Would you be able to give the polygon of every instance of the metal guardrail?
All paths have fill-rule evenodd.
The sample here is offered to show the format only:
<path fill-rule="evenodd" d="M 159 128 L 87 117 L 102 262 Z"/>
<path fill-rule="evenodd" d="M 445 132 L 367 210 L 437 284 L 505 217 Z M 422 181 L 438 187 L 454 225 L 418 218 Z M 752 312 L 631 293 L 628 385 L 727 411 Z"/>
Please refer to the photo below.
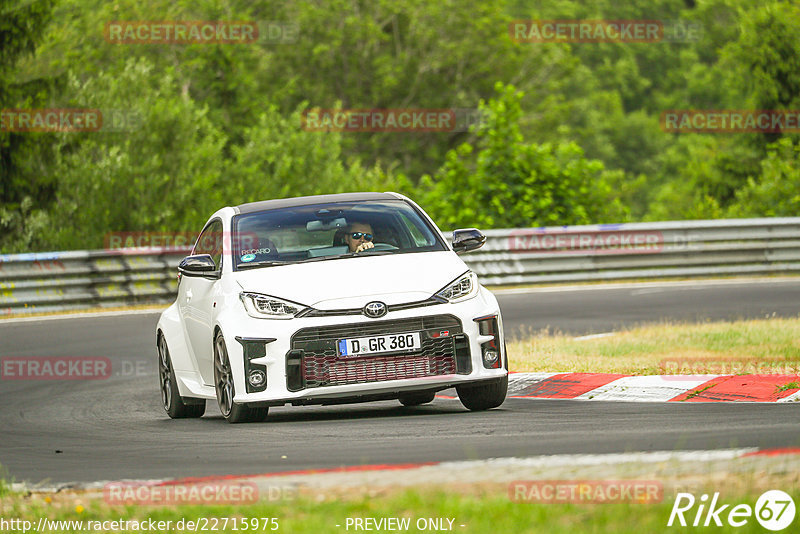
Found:
<path fill-rule="evenodd" d="M 721 275 L 748 275 L 786 273 L 800 273 L 800 218 L 771 218 L 765 219 L 711 220 L 620 224 L 511 230 L 488 230 L 486 246 L 465 258 L 484 283 L 490 285 L 525 284 L 681 277 L 703 277 Z M 593 238 L 600 244 L 595 247 L 590 244 Z"/>
<path fill-rule="evenodd" d="M 121 249 L 117 250 L 79 251 L 9 255 L 0 255 L 0 315 L 64 311 L 94 307 L 115 307 L 135 304 L 164 303 L 174 299 L 177 287 L 177 265 L 190 249 L 152 250 Z"/>
<path fill-rule="evenodd" d="M 487 241 L 483 248 L 461 256 L 487 285 L 503 285 L 729 275 L 753 275 L 800 272 L 800 218 L 779 218 L 666 222 L 492 230 L 486 231 Z M 177 285 L 176 268 L 189 249 L 154 249 L 150 248 L 0 255 L 0 315 L 46 312 L 96 307 L 110 307 L 149 303 L 167 303 L 174 299 Z"/>

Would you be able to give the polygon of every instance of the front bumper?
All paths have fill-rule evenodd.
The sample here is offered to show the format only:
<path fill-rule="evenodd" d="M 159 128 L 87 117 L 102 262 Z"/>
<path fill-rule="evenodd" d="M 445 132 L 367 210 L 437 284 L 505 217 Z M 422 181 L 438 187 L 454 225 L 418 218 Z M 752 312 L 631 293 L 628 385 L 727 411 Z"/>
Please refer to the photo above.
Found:
<path fill-rule="evenodd" d="M 391 312 L 378 320 L 360 316 L 307 317 L 288 320 L 254 319 L 235 306 L 229 307 L 230 313 L 219 317 L 218 322 L 225 338 L 234 378 L 235 402 L 262 405 L 335 403 L 396 397 L 404 392 L 424 390 L 435 391 L 466 383 L 501 378 L 507 374 L 500 310 L 493 295 L 482 287 L 476 297 L 459 303 L 448 303 Z M 343 359 L 337 356 L 335 341 L 345 337 L 421 331 L 422 351 Z M 499 327 L 494 342 L 501 352 L 498 368 L 487 369 L 482 362 L 482 345 L 487 342 L 487 335 L 481 335 L 476 318 L 495 316 Z M 254 387 L 247 382 L 247 375 L 255 369 L 266 374 L 265 387 Z"/>

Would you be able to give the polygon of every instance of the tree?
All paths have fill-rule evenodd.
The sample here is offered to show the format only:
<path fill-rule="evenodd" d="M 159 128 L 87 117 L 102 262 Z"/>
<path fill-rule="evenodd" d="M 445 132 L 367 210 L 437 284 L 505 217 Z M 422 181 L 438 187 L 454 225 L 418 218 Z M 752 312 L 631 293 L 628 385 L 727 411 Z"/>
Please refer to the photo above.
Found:
<path fill-rule="evenodd" d="M 422 205 L 445 227 L 479 226 L 497 228 L 576 224 L 619 221 L 625 219 L 625 212 L 608 185 L 602 163 L 584 159 L 582 150 L 574 143 L 550 144 L 526 143 L 520 132 L 519 123 L 522 113 L 520 102 L 523 95 L 513 87 L 497 83 L 496 88 L 497 97 L 480 106 L 485 113 L 485 124 L 478 129 L 476 147 L 466 143 L 447 153 L 446 162 L 434 176 L 424 176 L 422 183 Z"/>
<path fill-rule="evenodd" d="M 94 77 L 83 83 L 71 76 L 69 92 L 89 107 L 125 111 L 129 119 L 118 131 L 59 134 L 58 159 L 52 170 L 59 178 L 59 189 L 56 202 L 50 213 L 47 230 L 39 236 L 38 248 L 81 249 L 102 248 L 105 234 L 111 232 L 152 231 L 175 232 L 195 231 L 213 211 L 222 206 L 226 177 L 223 173 L 223 149 L 226 139 L 209 118 L 206 110 L 181 92 L 174 82 L 174 73 L 167 71 L 155 73 L 152 64 L 145 59 L 131 59 L 122 72 Z"/>
<path fill-rule="evenodd" d="M 56 187 L 53 177 L 47 172 L 48 164 L 53 159 L 49 144 L 53 136 L 23 132 L 14 132 L 0 127 L 0 251 L 9 249 L 12 241 L 24 246 L 28 246 L 37 230 L 36 222 L 41 220 L 43 213 L 40 208 L 45 207 L 52 200 Z M 22 80 L 17 79 L 17 65 L 24 56 L 33 54 L 51 18 L 54 0 L 21 1 L 13 0 L 0 0 L 0 109 L 33 108 L 41 105 L 48 100 L 48 96 L 59 81 L 57 76 L 32 76 Z"/>
<path fill-rule="evenodd" d="M 231 200 L 240 203 L 275 198 L 356 191 L 384 190 L 395 189 L 395 180 L 378 166 L 364 169 L 357 158 L 346 162 L 342 150 L 342 133 L 310 131 L 302 129 L 302 113 L 307 103 L 301 103 L 296 110 L 287 116 L 283 116 L 275 105 L 270 105 L 260 113 L 255 124 L 243 131 L 243 143 L 233 148 L 233 156 L 226 174 L 226 183 L 223 189 Z"/>
<path fill-rule="evenodd" d="M 767 157 L 761 162 L 761 176 L 749 178 L 745 187 L 736 192 L 736 201 L 726 213 L 732 217 L 754 217 L 797 216 L 800 211 L 800 143 L 785 137 L 775 143 L 768 145 Z"/>

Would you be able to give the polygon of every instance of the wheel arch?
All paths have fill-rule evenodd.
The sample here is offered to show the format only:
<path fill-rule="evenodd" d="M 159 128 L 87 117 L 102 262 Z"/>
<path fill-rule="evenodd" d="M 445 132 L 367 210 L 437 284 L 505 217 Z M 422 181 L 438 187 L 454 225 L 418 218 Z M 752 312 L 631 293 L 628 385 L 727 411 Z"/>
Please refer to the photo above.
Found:
<path fill-rule="evenodd" d="M 177 310 L 177 306 L 174 304 L 163 312 L 156 326 L 155 333 L 156 335 L 155 340 L 157 349 L 160 337 L 164 337 L 168 349 L 172 368 L 176 371 L 196 373 L 195 366 L 190 356 L 181 324 L 180 317 Z M 188 396 L 192 393 L 184 386 L 182 380 L 178 379 L 177 382 L 181 395 Z"/>
<path fill-rule="evenodd" d="M 233 377 L 235 391 L 238 396 L 242 392 L 246 391 L 243 348 L 235 339 L 235 327 L 229 324 L 227 327 L 218 320 L 214 325 L 212 338 L 211 342 L 213 347 L 214 357 L 216 357 L 216 340 L 218 335 L 222 335 Z"/>

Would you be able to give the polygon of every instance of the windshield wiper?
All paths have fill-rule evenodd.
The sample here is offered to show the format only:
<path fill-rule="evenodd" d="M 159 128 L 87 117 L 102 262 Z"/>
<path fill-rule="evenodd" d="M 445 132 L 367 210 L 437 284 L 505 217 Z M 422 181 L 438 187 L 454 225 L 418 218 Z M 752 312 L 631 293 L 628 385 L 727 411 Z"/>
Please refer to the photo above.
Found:
<path fill-rule="evenodd" d="M 298 263 L 305 263 L 328 260 L 337 259 L 351 258 L 355 257 L 374 256 L 390 254 L 394 253 L 394 251 L 386 251 L 382 250 L 378 251 L 373 251 L 372 249 L 368 249 L 359 253 L 351 252 L 340 254 L 314 257 L 299 261 Z"/>
<path fill-rule="evenodd" d="M 284 265 L 291 262 L 268 260 L 263 261 L 246 263 L 240 263 L 236 266 L 238 270 L 243 270 L 260 267 L 279 265 Z"/>
<path fill-rule="evenodd" d="M 375 256 L 393 254 L 395 253 L 395 250 L 383 250 L 367 249 L 358 253 L 351 253 L 352 256 Z"/>
<path fill-rule="evenodd" d="M 308 258 L 299 261 L 298 263 L 306 263 L 319 261 L 335 259 L 339 259 L 352 256 L 349 252 L 348 254 L 340 254 L 324 256 L 320 256 Z"/>

